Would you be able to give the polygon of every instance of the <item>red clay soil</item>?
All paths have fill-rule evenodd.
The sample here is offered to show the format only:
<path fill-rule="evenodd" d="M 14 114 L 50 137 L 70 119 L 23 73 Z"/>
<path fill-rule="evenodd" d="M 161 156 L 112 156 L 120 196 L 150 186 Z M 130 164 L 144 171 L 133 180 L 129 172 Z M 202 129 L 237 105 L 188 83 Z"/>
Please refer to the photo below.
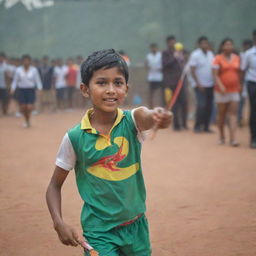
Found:
<path fill-rule="evenodd" d="M 150 225 L 153 256 L 159 255 L 164 256 L 256 256 L 256 151 L 248 148 L 248 127 L 238 130 L 238 136 L 242 146 L 238 148 L 232 148 L 228 145 L 221 146 L 217 145 L 217 134 L 195 134 L 191 131 L 174 132 L 170 129 L 159 131 L 156 138 L 152 141 L 148 140 L 144 143 L 142 156 L 144 168 L 143 168 L 147 190 L 147 214 Z M 0 118 L 0 255 L 5 256 L 77 256 L 82 255 L 82 249 L 64 246 L 60 243 L 52 225 L 45 201 L 45 192 L 54 168 L 55 156 L 60 142 L 66 130 L 78 122 L 83 114 L 80 110 L 70 113 L 41 114 L 32 118 L 33 126 L 28 129 L 22 128 L 22 122 L 21 118 L 5 117 Z M 71 172 L 63 188 L 63 213 L 65 221 L 80 230 L 80 224 L 79 220 L 82 203 L 75 185 L 74 172 Z"/>

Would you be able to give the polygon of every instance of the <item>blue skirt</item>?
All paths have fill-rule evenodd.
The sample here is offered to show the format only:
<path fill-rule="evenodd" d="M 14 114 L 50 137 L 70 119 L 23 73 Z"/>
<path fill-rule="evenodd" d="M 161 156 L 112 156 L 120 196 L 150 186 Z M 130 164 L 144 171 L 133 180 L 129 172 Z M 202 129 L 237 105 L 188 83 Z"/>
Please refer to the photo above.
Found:
<path fill-rule="evenodd" d="M 35 88 L 19 88 L 18 91 L 18 100 L 20 104 L 34 104 L 36 97 Z"/>

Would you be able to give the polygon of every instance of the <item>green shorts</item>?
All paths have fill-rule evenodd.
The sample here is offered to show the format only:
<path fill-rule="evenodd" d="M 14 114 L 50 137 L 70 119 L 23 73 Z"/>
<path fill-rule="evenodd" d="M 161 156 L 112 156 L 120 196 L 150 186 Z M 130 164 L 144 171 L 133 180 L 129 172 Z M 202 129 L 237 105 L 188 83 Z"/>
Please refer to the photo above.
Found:
<path fill-rule="evenodd" d="M 109 231 L 105 232 L 85 232 L 84 235 L 88 241 L 91 246 L 98 252 L 100 256 L 151 256 L 151 248 L 149 236 L 148 223 L 145 215 L 144 214 L 134 222 L 130 224 L 125 226 L 121 226 L 114 228 Z M 83 255 L 89 255 L 87 252 Z"/>

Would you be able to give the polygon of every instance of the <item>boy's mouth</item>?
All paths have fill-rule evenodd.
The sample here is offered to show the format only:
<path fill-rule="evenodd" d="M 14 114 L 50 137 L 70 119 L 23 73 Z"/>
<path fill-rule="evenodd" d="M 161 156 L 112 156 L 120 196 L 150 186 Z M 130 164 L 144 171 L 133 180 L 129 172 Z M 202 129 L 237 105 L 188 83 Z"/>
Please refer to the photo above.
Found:
<path fill-rule="evenodd" d="M 114 102 L 118 100 L 115 98 L 106 98 L 102 100 L 108 102 Z"/>

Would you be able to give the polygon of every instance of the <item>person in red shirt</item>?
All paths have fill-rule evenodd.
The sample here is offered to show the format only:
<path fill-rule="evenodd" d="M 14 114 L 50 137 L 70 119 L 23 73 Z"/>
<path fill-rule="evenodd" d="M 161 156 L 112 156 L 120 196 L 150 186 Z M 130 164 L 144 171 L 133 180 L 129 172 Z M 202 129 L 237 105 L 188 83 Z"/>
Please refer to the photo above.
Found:
<path fill-rule="evenodd" d="M 77 65 L 75 64 L 73 59 L 71 58 L 70 57 L 67 61 L 68 69 L 67 78 L 66 76 L 67 86 L 68 108 L 71 109 L 73 108 L 74 95 L 76 87 L 77 79 L 77 73 L 79 69 Z"/>
<path fill-rule="evenodd" d="M 240 87 L 240 57 L 234 53 L 234 47 L 233 40 L 229 38 L 225 38 L 220 44 L 219 53 L 215 58 L 213 62 L 213 72 L 215 80 L 215 100 L 217 104 L 218 118 L 217 122 L 218 124 L 220 139 L 219 143 L 224 145 L 225 141 L 224 127 L 226 118 L 228 118 L 229 129 L 230 133 L 230 145 L 236 147 L 240 145 L 236 140 L 237 115 L 239 99 Z"/>

